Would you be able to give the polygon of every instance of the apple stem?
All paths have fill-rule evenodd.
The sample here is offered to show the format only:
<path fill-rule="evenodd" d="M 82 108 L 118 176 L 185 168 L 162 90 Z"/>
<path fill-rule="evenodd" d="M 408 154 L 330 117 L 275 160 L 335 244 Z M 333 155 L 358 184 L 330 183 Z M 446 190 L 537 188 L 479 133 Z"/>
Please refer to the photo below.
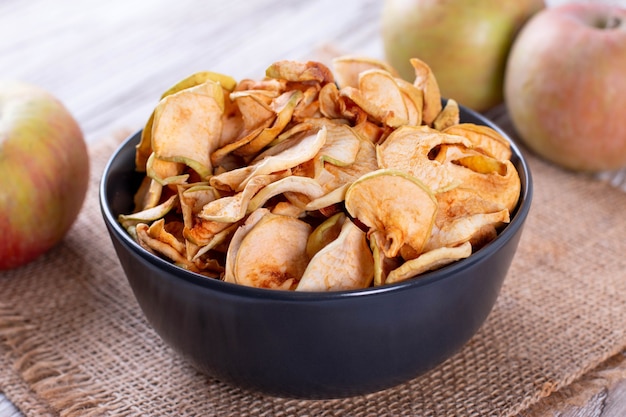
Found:
<path fill-rule="evenodd" d="M 598 27 L 598 28 L 603 29 L 614 29 L 620 26 L 621 22 L 620 18 L 616 16 L 610 15 L 604 19 L 599 22 Z"/>

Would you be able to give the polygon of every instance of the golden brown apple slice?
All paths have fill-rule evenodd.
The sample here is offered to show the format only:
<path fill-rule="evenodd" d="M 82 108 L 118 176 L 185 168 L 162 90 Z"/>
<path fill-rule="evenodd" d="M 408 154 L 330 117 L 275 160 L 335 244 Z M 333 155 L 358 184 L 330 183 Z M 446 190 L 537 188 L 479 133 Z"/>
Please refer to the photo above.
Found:
<path fill-rule="evenodd" d="M 177 206 L 178 200 L 178 195 L 173 195 L 162 203 L 154 207 L 138 212 L 126 215 L 122 214 L 118 216 L 118 220 L 126 229 L 139 223 L 149 223 L 163 217 L 175 207 Z"/>
<path fill-rule="evenodd" d="M 403 94 L 394 77 L 387 71 L 376 69 L 372 69 L 359 73 L 359 90 L 365 99 L 379 108 L 384 114 L 382 122 L 391 127 L 397 127 L 408 123 L 408 113 Z"/>
<path fill-rule="evenodd" d="M 296 288 L 297 291 L 333 291 L 366 288 L 371 284 L 374 272 L 374 261 L 368 245 L 365 233 L 350 220 L 346 218 L 343 222 L 339 236 L 316 253 L 308 264 Z"/>
<path fill-rule="evenodd" d="M 312 227 L 305 222 L 293 217 L 267 213 L 245 234 L 237 250 L 234 267 L 234 277 L 236 282 L 242 285 L 263 288 L 286 289 L 292 289 L 296 286 L 305 270 L 309 260 L 306 254 L 306 245 Z"/>
<path fill-rule="evenodd" d="M 401 78 L 394 78 L 402 94 L 407 111 L 408 125 L 418 126 L 421 125 L 424 101 L 422 92 L 412 84 Z"/>
<path fill-rule="evenodd" d="M 324 144 L 326 140 L 326 129 L 324 128 L 318 132 L 292 142 L 284 144 L 280 152 L 265 157 L 250 165 L 214 176 L 210 180 L 210 184 L 216 188 L 221 190 L 228 189 L 235 191 L 241 191 L 252 177 L 256 175 L 269 174 L 290 169 L 313 158 L 317 154 Z"/>
<path fill-rule="evenodd" d="M 343 212 L 339 212 L 328 218 L 315 228 L 309 237 L 307 244 L 306 251 L 309 258 L 311 258 L 318 252 L 339 236 L 343 224 L 346 218 L 345 214 Z"/>
<path fill-rule="evenodd" d="M 433 122 L 433 128 L 442 131 L 451 126 L 457 125 L 460 121 L 460 110 L 457 102 L 452 99 L 448 99 L 445 106 L 442 110 L 437 116 Z"/>
<path fill-rule="evenodd" d="M 434 74 L 429 66 L 423 61 L 417 58 L 412 58 L 410 62 L 415 71 L 414 85 L 423 92 L 423 108 L 422 119 L 424 124 L 431 125 L 441 111 L 442 110 L 441 95 L 438 83 Z"/>
<path fill-rule="evenodd" d="M 232 91 L 237 84 L 236 80 L 229 76 L 211 71 L 201 71 L 192 74 L 178 82 L 167 90 L 161 95 L 160 99 L 188 88 L 202 84 L 210 80 L 220 84 L 226 91 Z M 147 159 L 153 151 L 152 144 L 152 132 L 154 117 L 154 110 L 146 122 L 141 135 L 140 141 L 136 146 L 135 163 L 138 171 L 143 172 L 145 169 Z"/>
<path fill-rule="evenodd" d="M 235 153 L 246 156 L 254 156 L 278 136 L 292 119 L 295 108 L 302 99 L 304 95 L 298 90 L 292 90 L 285 93 L 273 100 L 270 106 L 276 115 L 273 124 L 269 127 L 265 128 L 255 137 L 248 143 L 235 150 Z"/>
<path fill-rule="evenodd" d="M 384 70 L 393 76 L 398 78 L 398 74 L 396 70 L 386 62 L 369 57 L 358 56 L 354 55 L 342 55 L 344 56 L 335 57 L 332 61 L 332 65 L 337 85 L 341 88 L 347 86 L 358 87 L 358 80 L 359 74 L 367 70 L 374 69 Z"/>
<path fill-rule="evenodd" d="M 504 209 L 494 213 L 479 213 L 456 218 L 452 219 L 440 226 L 435 225 L 432 230 L 432 234 L 423 250 L 427 251 L 443 247 L 457 246 L 462 243 L 468 242 L 475 238 L 479 233 L 483 233 L 484 227 L 490 225 L 496 227 L 500 224 L 509 222 L 509 214 L 508 210 Z"/>
<path fill-rule="evenodd" d="M 189 88 L 164 98 L 156 107 L 152 132 L 152 145 L 156 157 L 163 160 L 184 163 L 198 173 L 203 179 L 212 175 L 212 164 L 209 156 L 219 145 L 222 122 L 222 113 L 224 109 L 224 98 L 222 88 L 219 84 L 212 81 L 208 81 L 198 86 Z"/>
<path fill-rule="evenodd" d="M 266 76 L 272 78 L 285 80 L 295 82 L 315 81 L 321 84 L 332 83 L 334 79 L 333 73 L 322 63 L 313 61 L 303 62 L 287 60 L 282 60 L 271 64 L 266 70 Z"/>
<path fill-rule="evenodd" d="M 303 197 L 305 202 L 302 204 L 294 204 L 297 206 L 304 206 L 304 204 L 322 196 L 324 192 L 321 186 L 314 180 L 307 177 L 289 176 L 278 180 L 262 188 L 250 201 L 248 205 L 248 213 L 262 206 L 270 199 L 281 194 L 294 193 Z"/>
<path fill-rule="evenodd" d="M 465 137 L 473 144 L 473 148 L 479 149 L 491 156 L 499 160 L 509 160 L 512 153 L 510 147 L 510 143 L 501 135 L 489 126 L 479 125 L 471 123 L 462 123 L 445 128 L 442 132 Z"/>
<path fill-rule="evenodd" d="M 368 235 L 376 234 L 384 254 L 389 258 L 397 256 L 402 246 L 406 244 L 420 254 L 426 242 L 430 236 L 437 210 L 437 202 L 431 191 L 419 180 L 405 172 L 395 170 L 381 169 L 365 175 L 357 180 L 348 188 L 345 198 L 345 206 L 348 213 L 369 228 Z"/>
<path fill-rule="evenodd" d="M 470 142 L 463 137 L 445 134 L 426 126 L 404 126 L 393 131 L 382 144 L 377 147 L 377 159 L 380 167 L 403 171 L 417 178 L 425 184 L 434 192 L 439 192 L 453 188 L 460 183 L 451 173 L 449 167 L 432 156 L 432 152 L 443 145 L 450 144 L 460 144 L 466 146 L 471 146 Z"/>
<path fill-rule="evenodd" d="M 389 273 L 385 282 L 389 284 L 402 281 L 419 275 L 431 270 L 437 269 L 456 261 L 470 256 L 472 252 L 472 245 L 468 242 L 455 247 L 441 247 L 423 253 L 416 258 L 405 262 L 400 266 Z"/>
<path fill-rule="evenodd" d="M 235 267 L 237 254 L 243 240 L 248 233 L 269 211 L 268 209 L 261 208 L 251 213 L 242 225 L 237 228 L 233 235 L 227 250 L 225 264 L 225 270 L 222 279 L 227 282 L 233 283 L 237 283 L 235 276 Z"/>
<path fill-rule="evenodd" d="M 188 174 L 182 174 L 185 167 L 184 164 L 177 162 L 165 161 L 158 158 L 153 152 L 148 159 L 146 166 L 146 175 L 154 180 L 163 186 L 171 184 L 180 184 L 185 183 L 189 176 Z"/>
<path fill-rule="evenodd" d="M 263 188 L 284 177 L 284 174 L 272 174 L 258 175 L 251 178 L 247 183 L 243 190 L 231 196 L 224 196 L 206 204 L 198 215 L 201 219 L 220 222 L 233 223 L 244 218 L 248 212 L 250 203 L 254 196 Z"/>

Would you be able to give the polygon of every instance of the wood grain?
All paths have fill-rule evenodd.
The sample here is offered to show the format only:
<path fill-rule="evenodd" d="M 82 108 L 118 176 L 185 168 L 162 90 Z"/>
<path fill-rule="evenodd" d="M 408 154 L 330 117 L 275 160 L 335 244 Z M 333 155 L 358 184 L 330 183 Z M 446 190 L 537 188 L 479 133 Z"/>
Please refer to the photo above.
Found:
<path fill-rule="evenodd" d="M 138 129 L 142 127 L 161 93 L 176 81 L 198 70 L 209 70 L 226 73 L 237 79 L 262 76 L 269 63 L 281 59 L 327 59 L 340 51 L 383 58 L 379 24 L 382 2 L 377 0 L 320 0 L 298 1 L 294 0 L 206 1 L 179 0 L 175 1 L 157 0 L 149 2 L 121 0 L 90 2 L 74 0 L 57 0 L 53 3 L 42 0 L 1 0 L 0 5 L 0 77 L 35 83 L 48 90 L 61 99 L 78 120 L 89 142 L 96 141 L 116 129 Z M 565 391 L 555 394 L 519 417 L 558 416 L 567 417 L 590 416 L 613 417 L 626 415 L 626 366 L 622 356 Z M 19 412 L 0 392 L 0 417 L 19 417 Z M 605 179 L 626 190 L 626 173 L 605 173 Z"/>

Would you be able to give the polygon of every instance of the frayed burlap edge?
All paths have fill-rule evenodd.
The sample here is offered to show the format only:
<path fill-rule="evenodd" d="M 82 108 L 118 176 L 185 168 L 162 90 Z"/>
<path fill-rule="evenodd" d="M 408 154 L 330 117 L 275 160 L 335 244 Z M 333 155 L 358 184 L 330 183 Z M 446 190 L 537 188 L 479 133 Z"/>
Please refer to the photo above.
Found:
<path fill-rule="evenodd" d="M 106 392 L 102 390 L 95 390 L 90 377 L 81 373 L 76 366 L 66 359 L 60 353 L 49 349 L 46 345 L 46 340 L 40 337 L 28 320 L 17 312 L 17 309 L 4 303 L 0 303 L 0 342 L 10 349 L 10 353 L 13 358 L 13 369 L 31 388 L 34 393 L 49 404 L 53 408 L 59 411 L 59 415 L 64 417 L 93 416 L 100 416 L 105 410 L 100 405 L 106 402 Z"/>

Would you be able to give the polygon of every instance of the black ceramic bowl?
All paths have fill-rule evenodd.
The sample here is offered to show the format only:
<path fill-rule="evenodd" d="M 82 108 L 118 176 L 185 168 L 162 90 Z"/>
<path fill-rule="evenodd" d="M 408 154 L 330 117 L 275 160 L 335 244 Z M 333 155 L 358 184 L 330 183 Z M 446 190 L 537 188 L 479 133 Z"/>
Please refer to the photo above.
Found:
<path fill-rule="evenodd" d="M 147 319 L 163 340 L 201 371 L 220 380 L 245 388 L 279 396 L 306 398 L 336 398 L 378 391 L 407 381 L 443 362 L 461 348 L 477 331 L 492 309 L 515 253 L 531 203 L 532 185 L 529 169 L 516 145 L 512 144 L 513 160 L 521 178 L 521 198 L 510 222 L 497 238 L 468 258 L 408 281 L 369 289 L 327 293 L 305 293 L 251 288 L 204 277 L 184 270 L 142 249 L 116 221 L 118 214 L 131 212 L 133 205 L 133 197 L 142 176 L 134 171 L 134 153 L 139 137 L 139 132 L 129 138 L 114 154 L 105 169 L 100 188 L 100 203 L 105 223 L 130 285 Z M 504 133 L 481 115 L 461 108 L 461 121 L 488 125 Z"/>

